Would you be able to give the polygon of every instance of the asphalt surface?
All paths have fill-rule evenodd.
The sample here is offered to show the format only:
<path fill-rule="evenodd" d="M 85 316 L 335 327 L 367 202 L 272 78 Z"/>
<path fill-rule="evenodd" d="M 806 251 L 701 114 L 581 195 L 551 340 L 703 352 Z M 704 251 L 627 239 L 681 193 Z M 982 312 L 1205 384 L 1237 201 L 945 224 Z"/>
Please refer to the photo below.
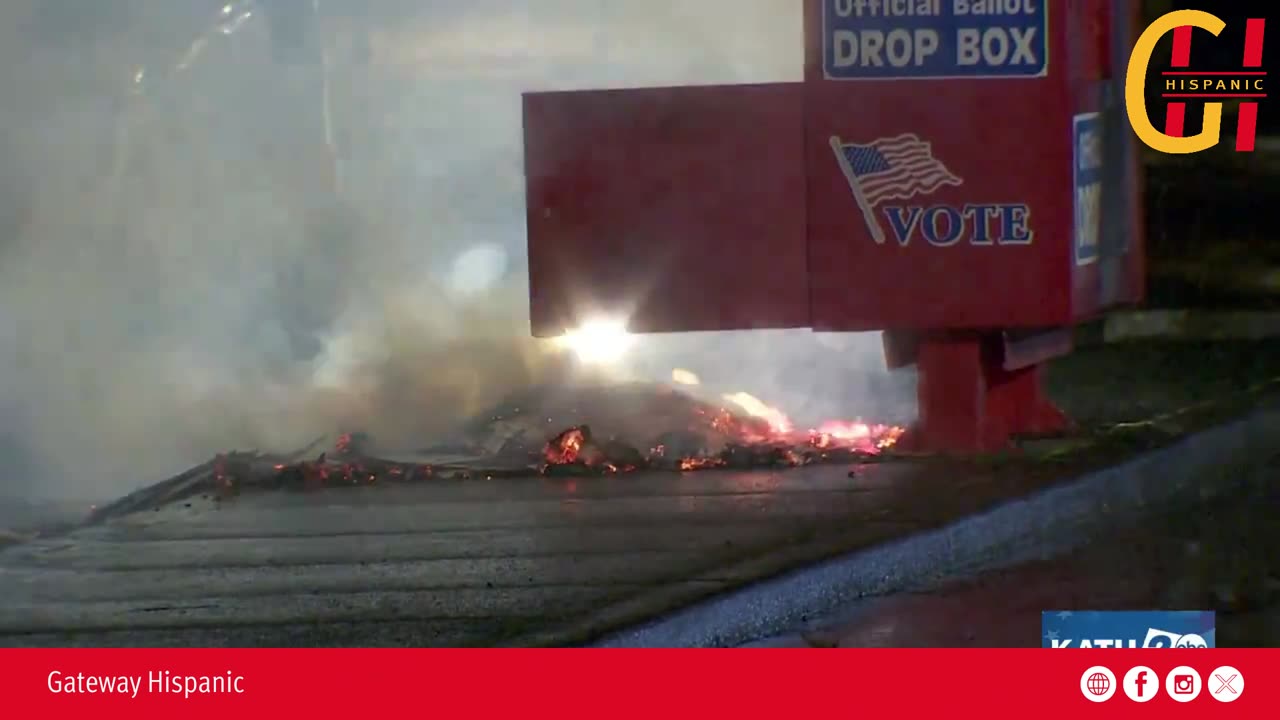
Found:
<path fill-rule="evenodd" d="M 586 479 L 525 479 L 424 484 L 413 487 L 341 489 L 309 494 L 259 495 L 222 503 L 202 499 L 127 517 L 109 524 L 11 546 L 0 555 L 0 644 L 477 645 L 517 642 L 527 633 L 569 627 L 604 606 L 659 590 L 649 609 L 714 593 L 750 579 L 761 567 L 736 569 L 734 563 L 786 549 L 795 543 L 833 550 L 851 543 L 850 528 L 887 537 L 907 530 L 901 518 L 877 522 L 901 487 L 921 481 L 910 468 L 883 466 L 851 479 L 843 466 L 783 472 L 670 474 Z"/>
<path fill-rule="evenodd" d="M 865 466 L 852 475 L 844 465 L 780 471 L 660 473 L 598 478 L 519 478 L 247 495 L 228 501 L 201 498 L 18 544 L 0 552 L 0 645 L 422 645 L 573 644 L 792 568 L 936 527 L 1055 482 L 1062 474 L 1001 473 L 984 466 L 941 469 L 938 465 L 903 463 Z"/>
<path fill-rule="evenodd" d="M 1212 503 L 1188 505 L 1163 512 L 1134 527 L 1122 527 L 1068 555 L 982 574 L 925 592 L 899 594 L 850 607 L 846 617 L 819 620 L 800 633 L 761 643 L 765 645 L 835 647 L 1040 647 L 1041 610 L 1215 610 L 1218 647 L 1280 647 L 1280 515 L 1280 454 L 1235 494 Z"/>

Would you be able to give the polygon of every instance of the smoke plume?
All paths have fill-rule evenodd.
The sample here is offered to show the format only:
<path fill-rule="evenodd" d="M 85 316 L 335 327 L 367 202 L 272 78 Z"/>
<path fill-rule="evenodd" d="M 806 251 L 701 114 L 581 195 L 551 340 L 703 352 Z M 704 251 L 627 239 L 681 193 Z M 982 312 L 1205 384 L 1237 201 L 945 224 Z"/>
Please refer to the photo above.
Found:
<path fill-rule="evenodd" d="M 27 0 L 0 10 L 0 319 L 0 494 L 97 499 L 138 487 L 227 449 L 288 449 L 321 434 L 359 428 L 391 443 L 425 442 L 516 389 L 566 376 L 566 359 L 529 339 L 526 302 L 519 93 L 532 90 L 799 79 L 802 21 L 792 0 L 647 0 L 643 2 L 476 0 L 465 3 L 416 3 L 388 0 L 322 5 L 318 24 L 292 33 L 251 3 L 209 4 L 138 0 L 104 3 Z M 770 337 L 654 338 L 627 370 L 665 380 L 676 363 L 802 412 L 838 414 L 866 398 L 869 374 L 850 386 L 851 373 L 868 367 L 865 339 L 834 351 L 806 335 L 790 348 Z M 839 384 L 849 392 L 812 392 L 816 382 Z"/>

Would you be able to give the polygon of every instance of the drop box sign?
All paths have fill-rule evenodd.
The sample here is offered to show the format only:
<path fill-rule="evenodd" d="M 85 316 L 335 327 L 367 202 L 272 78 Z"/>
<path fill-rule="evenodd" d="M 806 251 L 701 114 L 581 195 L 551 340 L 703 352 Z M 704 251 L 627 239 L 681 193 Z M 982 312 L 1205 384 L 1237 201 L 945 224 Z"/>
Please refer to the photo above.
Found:
<path fill-rule="evenodd" d="M 1048 0 L 823 0 L 824 73 L 827 80 L 951 79 L 1005 79 L 1046 76 L 1048 67 Z"/>

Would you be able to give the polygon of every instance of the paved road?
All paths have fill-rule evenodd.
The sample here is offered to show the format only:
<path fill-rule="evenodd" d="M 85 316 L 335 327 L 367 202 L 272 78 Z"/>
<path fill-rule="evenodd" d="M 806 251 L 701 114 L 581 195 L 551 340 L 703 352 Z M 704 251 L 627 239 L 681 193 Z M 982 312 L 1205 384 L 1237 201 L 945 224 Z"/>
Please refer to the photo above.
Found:
<path fill-rule="evenodd" d="M 748 579 L 732 564 L 789 543 L 824 538 L 843 545 L 849 523 L 864 524 L 881 509 L 905 468 L 877 467 L 854 479 L 842 467 L 778 473 L 716 473 L 546 480 L 538 478 L 249 496 L 224 504 L 202 499 L 131 516 L 109 524 L 10 547 L 0 557 L 0 644 L 190 644 L 354 644 L 479 645 L 516 640 L 528 632 L 569 626 L 600 607 L 661 587 L 664 602 L 713 593 Z"/>
<path fill-rule="evenodd" d="M 1038 647 L 1041 610 L 1210 609 L 1218 612 L 1217 644 L 1223 647 L 1280 647 L 1280 490 L 1280 458 L 1276 456 L 1267 477 L 1259 477 L 1251 491 L 1211 505 L 1191 507 L 1161 515 L 1140 527 L 1125 529 L 1062 558 L 989 573 L 930 592 L 899 595 L 850 608 L 848 618 L 822 623 L 803 636 L 780 639 L 766 644 L 861 647 Z"/>
<path fill-rule="evenodd" d="M 312 645 L 472 645 L 577 642 L 786 569 L 933 527 L 1058 480 L 1063 474 L 1033 476 L 907 464 L 868 465 L 852 478 L 844 465 L 784 471 L 676 473 L 593 478 L 526 478 L 248 495 L 224 503 L 200 498 L 0 550 L 0 644 Z"/>

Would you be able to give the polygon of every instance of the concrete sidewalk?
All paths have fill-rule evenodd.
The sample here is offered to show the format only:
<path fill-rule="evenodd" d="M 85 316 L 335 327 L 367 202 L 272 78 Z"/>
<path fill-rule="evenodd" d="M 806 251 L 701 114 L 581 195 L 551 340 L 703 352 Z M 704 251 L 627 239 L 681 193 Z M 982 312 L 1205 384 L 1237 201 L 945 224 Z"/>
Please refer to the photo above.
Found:
<path fill-rule="evenodd" d="M 1273 482 L 1280 470 L 1280 455 L 1275 455 L 1240 491 L 1215 502 L 1197 502 L 1170 512 L 1158 514 L 1135 527 L 1124 527 L 1061 557 L 983 573 L 930 590 L 864 601 L 832 617 L 815 621 L 797 634 L 774 638 L 759 644 L 769 646 L 810 647 L 1040 647 L 1041 610 L 1076 610 L 1210 609 L 1217 612 L 1219 647 L 1280 647 L 1280 526 L 1274 522 L 1280 506 L 1280 488 Z"/>
<path fill-rule="evenodd" d="M 1101 333 L 1103 342 L 1118 342 L 1159 338 L 1206 341 L 1221 340 L 1254 340 L 1280 336 L 1280 312 L 1250 311 L 1229 311 L 1177 310 L 1160 309 L 1112 313 L 1102 322 Z"/>

